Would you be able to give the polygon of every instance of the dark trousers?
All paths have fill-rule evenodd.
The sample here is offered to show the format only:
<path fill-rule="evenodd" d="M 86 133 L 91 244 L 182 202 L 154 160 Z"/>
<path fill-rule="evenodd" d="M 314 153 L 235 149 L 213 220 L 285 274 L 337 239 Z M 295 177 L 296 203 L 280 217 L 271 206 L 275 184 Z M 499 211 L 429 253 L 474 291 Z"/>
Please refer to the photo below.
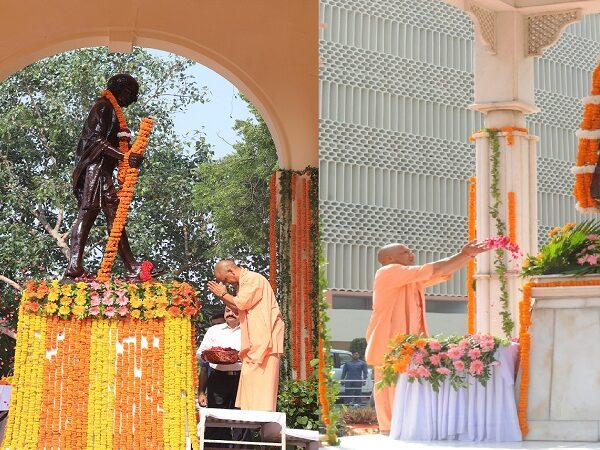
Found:
<path fill-rule="evenodd" d="M 222 372 L 214 369 L 209 371 L 207 386 L 207 405 L 209 408 L 234 409 L 240 377 L 240 372 Z M 243 430 L 227 428 L 207 427 L 205 433 L 205 439 L 224 440 L 240 440 L 243 435 Z M 210 447 L 219 447 L 228 448 L 229 444 L 210 444 Z"/>

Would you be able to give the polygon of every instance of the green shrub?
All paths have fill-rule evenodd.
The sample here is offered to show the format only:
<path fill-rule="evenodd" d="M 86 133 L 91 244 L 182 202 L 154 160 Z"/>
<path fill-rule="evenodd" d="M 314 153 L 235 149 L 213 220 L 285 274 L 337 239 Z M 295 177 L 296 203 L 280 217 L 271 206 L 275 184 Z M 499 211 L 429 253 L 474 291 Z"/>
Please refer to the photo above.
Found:
<path fill-rule="evenodd" d="M 293 428 L 317 430 L 319 426 L 319 422 L 318 383 L 316 379 L 312 378 L 308 380 L 290 380 L 282 383 L 279 389 L 277 407 L 277 411 L 286 413 L 287 419 L 287 426 Z"/>

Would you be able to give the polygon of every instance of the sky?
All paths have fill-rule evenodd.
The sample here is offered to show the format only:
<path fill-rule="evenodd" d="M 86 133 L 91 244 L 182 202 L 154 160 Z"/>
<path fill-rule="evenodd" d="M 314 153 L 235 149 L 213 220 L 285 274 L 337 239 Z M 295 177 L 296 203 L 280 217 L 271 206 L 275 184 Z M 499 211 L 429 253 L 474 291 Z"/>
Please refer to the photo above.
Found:
<path fill-rule="evenodd" d="M 216 159 L 233 152 L 231 145 L 239 140 L 232 128 L 236 120 L 242 120 L 252 117 L 245 102 L 240 98 L 240 94 L 236 87 L 220 75 L 208 68 L 196 63 L 189 71 L 196 79 L 199 86 L 207 86 L 206 102 L 194 104 L 185 112 L 180 113 L 175 116 L 175 129 L 179 135 L 198 130 L 204 133 L 206 140 L 212 147 Z M 151 53 L 160 56 L 165 56 L 169 53 L 151 49 Z"/>

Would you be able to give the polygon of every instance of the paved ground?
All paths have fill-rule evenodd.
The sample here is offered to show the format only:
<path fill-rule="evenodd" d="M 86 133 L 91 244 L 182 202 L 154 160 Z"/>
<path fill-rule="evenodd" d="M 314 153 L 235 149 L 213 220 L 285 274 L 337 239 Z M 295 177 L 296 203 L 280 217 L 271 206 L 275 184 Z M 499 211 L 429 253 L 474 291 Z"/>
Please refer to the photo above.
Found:
<path fill-rule="evenodd" d="M 392 440 L 385 436 L 374 434 L 373 435 L 355 436 L 345 437 L 341 438 L 341 445 L 337 447 L 328 447 L 329 450 L 337 449 L 342 450 L 446 450 L 460 448 L 466 448 L 476 450 L 492 449 L 499 450 L 526 449 L 538 450 L 589 449 L 600 449 L 600 442 L 589 443 L 577 442 L 563 442 L 531 441 L 507 443 L 478 443 L 451 441 L 419 442 L 405 442 Z"/>

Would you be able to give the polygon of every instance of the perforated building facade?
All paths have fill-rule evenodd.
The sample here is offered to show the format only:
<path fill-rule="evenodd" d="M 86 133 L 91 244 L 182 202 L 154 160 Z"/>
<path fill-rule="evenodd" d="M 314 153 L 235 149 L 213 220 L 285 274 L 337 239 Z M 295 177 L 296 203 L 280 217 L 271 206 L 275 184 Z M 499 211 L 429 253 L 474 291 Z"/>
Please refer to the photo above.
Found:
<path fill-rule="evenodd" d="M 473 102 L 473 70 L 474 34 L 472 22 L 465 13 L 438 0 L 321 0 L 320 14 L 321 20 L 320 122 L 321 214 L 328 267 L 328 284 L 333 291 L 370 293 L 374 273 L 377 269 L 376 250 L 389 242 L 403 242 L 415 249 L 417 261 L 431 261 L 455 253 L 466 239 L 468 178 L 474 174 L 474 146 L 468 139 L 471 133 L 483 126 L 483 116 L 468 109 Z M 587 16 L 582 22 L 570 26 L 556 45 L 535 61 L 536 102 L 542 112 L 528 117 L 528 126 L 531 133 L 541 138 L 538 148 L 538 195 L 539 239 L 542 243 L 550 227 L 581 219 L 575 213 L 570 171 L 577 146 L 576 133 L 582 113 L 581 98 L 589 94 L 590 77 L 600 50 L 600 16 Z M 451 281 L 429 290 L 430 298 L 460 298 L 465 296 L 465 274 L 460 274 Z"/>

